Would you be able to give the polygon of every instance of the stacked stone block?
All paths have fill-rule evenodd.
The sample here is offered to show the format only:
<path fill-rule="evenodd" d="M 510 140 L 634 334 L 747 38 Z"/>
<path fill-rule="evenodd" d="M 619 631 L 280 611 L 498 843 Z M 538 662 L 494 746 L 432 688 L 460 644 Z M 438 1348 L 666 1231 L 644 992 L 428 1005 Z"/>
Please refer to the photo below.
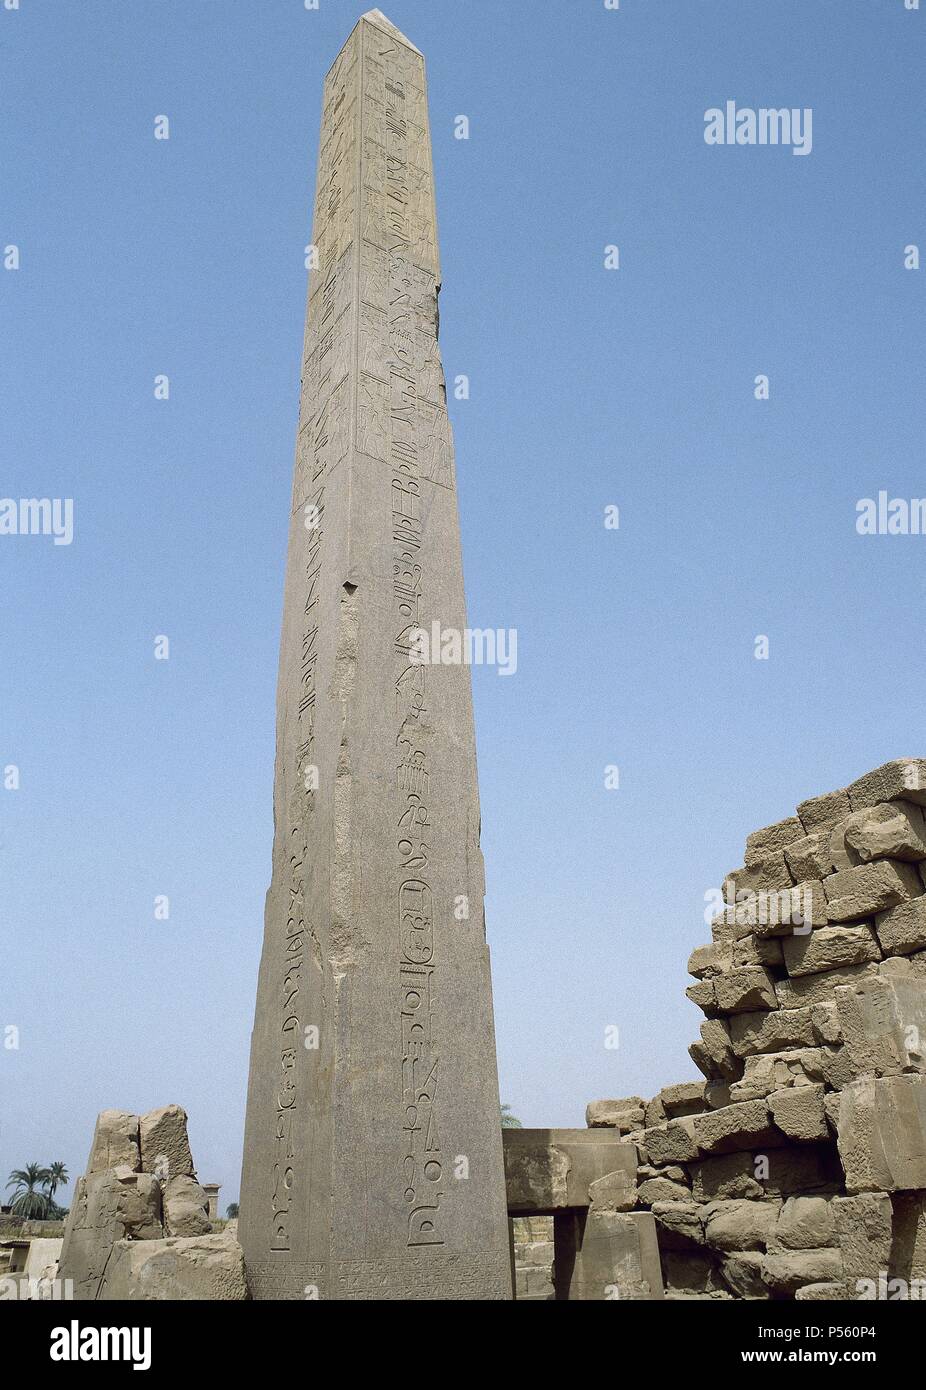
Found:
<path fill-rule="evenodd" d="M 836 1299 L 926 1297 L 926 759 L 887 763 L 844 789 L 800 803 L 797 814 L 748 836 L 743 864 L 724 880 L 723 909 L 711 924 L 711 941 L 693 950 L 688 968 L 696 983 L 686 992 L 706 1016 L 690 1054 L 706 1080 L 667 1088 L 647 1103 L 640 1097 L 591 1103 L 587 1125 L 614 1128 L 638 1149 L 637 1206 L 655 1217 L 667 1297 Z"/>
<path fill-rule="evenodd" d="M 655 1221 L 651 1212 L 637 1209 L 637 1151 L 609 1126 L 602 1129 L 504 1129 L 503 1133 L 508 1211 L 513 1221 L 513 1255 L 516 1298 L 553 1298 L 563 1301 L 662 1299 L 663 1286 Z M 530 1217 L 532 1235 L 538 1218 L 552 1218 L 552 1253 L 547 1242 L 535 1243 L 539 1266 L 534 1274 L 519 1266 L 518 1219 Z"/>
<path fill-rule="evenodd" d="M 79 1179 L 66 1225 L 58 1278 L 70 1282 L 73 1299 L 90 1301 L 226 1299 L 247 1299 L 243 1256 L 234 1228 L 214 1235 L 208 1213 L 208 1198 L 197 1180 L 187 1134 L 187 1115 L 180 1106 L 172 1105 L 141 1115 L 107 1109 L 98 1116 L 86 1173 Z"/>
<path fill-rule="evenodd" d="M 553 1268 L 554 1254 L 554 1220 L 552 1215 L 511 1217 L 515 1280 L 515 1299 L 522 1301 L 551 1301 L 554 1297 Z"/>

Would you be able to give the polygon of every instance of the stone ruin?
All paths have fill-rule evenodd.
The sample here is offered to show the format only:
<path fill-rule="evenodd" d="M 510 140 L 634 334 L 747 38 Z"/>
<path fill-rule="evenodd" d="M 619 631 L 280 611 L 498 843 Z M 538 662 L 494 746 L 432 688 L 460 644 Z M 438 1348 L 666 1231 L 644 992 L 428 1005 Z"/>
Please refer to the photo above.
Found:
<path fill-rule="evenodd" d="M 85 1176 L 79 1178 L 65 1230 L 58 1275 L 61 1281 L 72 1281 L 75 1300 L 239 1300 L 248 1298 L 242 1253 L 233 1222 L 220 1233 L 214 1233 L 209 1214 L 209 1198 L 197 1180 L 187 1134 L 187 1114 L 176 1104 L 140 1116 L 113 1109 L 99 1114 Z"/>
<path fill-rule="evenodd" d="M 686 992 L 707 1016 L 689 1053 L 705 1078 L 664 1088 L 654 1097 L 594 1101 L 588 1106 L 586 1130 L 502 1130 L 516 1297 L 529 1300 L 668 1299 L 901 1299 L 926 1298 L 926 790 L 926 759 L 888 763 L 844 789 L 800 803 L 796 815 L 748 836 L 743 867 L 728 874 L 709 943 L 693 950 L 688 967 L 696 982 Z M 59 1272 L 79 1299 L 245 1299 L 249 1294 L 235 1225 L 212 1234 L 207 1194 L 196 1179 L 183 1109 L 170 1106 L 143 1116 L 105 1110 L 98 1119 L 90 1159 L 67 1222 Z"/>
<path fill-rule="evenodd" d="M 722 912 L 711 922 L 711 942 L 694 950 L 688 967 L 697 982 L 686 991 L 707 1017 L 689 1053 L 706 1080 L 667 1087 L 652 1099 L 599 1100 L 587 1106 L 587 1131 L 504 1131 L 509 1212 L 515 1220 L 517 1298 L 898 1299 L 926 1297 L 926 819 L 926 760 L 887 763 L 843 789 L 801 802 L 796 815 L 748 836 L 744 864 L 725 879 Z M 553 1223 L 553 1246 L 543 1240 L 538 1217 Z M 587 1135 L 609 1137 L 589 1150 Z"/>

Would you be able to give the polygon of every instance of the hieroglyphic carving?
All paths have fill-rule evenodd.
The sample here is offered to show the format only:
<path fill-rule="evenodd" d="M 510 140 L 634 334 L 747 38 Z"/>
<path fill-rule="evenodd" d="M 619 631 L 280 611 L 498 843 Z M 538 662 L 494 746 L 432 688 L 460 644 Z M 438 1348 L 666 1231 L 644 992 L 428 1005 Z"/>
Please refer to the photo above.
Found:
<path fill-rule="evenodd" d="M 294 486 L 294 526 L 301 535 L 298 590 L 302 604 L 297 707 L 286 733 L 290 782 L 285 827 L 288 907 L 282 944 L 279 1007 L 279 1046 L 274 1098 L 274 1153 L 270 1200 L 271 1220 L 270 1251 L 276 1255 L 293 1249 L 292 1219 L 301 1169 L 297 1147 L 299 1115 L 305 1101 L 300 1088 L 299 1069 L 305 1020 L 302 1009 L 307 958 L 307 937 L 313 934 L 306 903 L 305 871 L 317 790 L 314 769 L 326 477 L 346 455 L 349 448 L 352 256 L 348 236 L 353 186 L 350 164 L 356 134 L 350 86 L 357 64 L 341 56 L 326 85 L 326 109 L 333 123 L 320 155 L 314 232 L 316 245 L 325 249 L 309 295 Z"/>
<path fill-rule="evenodd" d="M 409 649 L 413 631 L 422 620 L 423 588 L 419 384 L 425 358 L 419 338 L 419 305 L 428 288 L 411 252 L 417 233 L 409 223 L 410 173 L 405 93 L 410 61 L 389 38 L 377 33 L 370 38 L 369 77 L 381 105 L 374 116 L 375 136 L 364 139 L 364 227 L 377 223 L 363 245 L 364 259 L 369 258 L 367 302 L 378 309 L 386 298 L 386 359 L 381 366 L 361 337 L 362 368 L 383 381 L 362 376 L 360 417 L 364 451 L 388 459 L 391 472 L 391 511 L 396 673 L 396 751 L 398 907 L 401 1044 L 401 1091 L 404 1135 L 403 1188 L 407 1212 L 406 1246 L 414 1248 L 443 1245 L 439 1209 L 445 1186 L 437 1113 L 439 1062 L 433 1035 L 435 973 L 437 968 L 433 895 L 429 881 L 431 818 L 431 787 L 426 669 L 410 661 Z M 387 433 L 384 452 L 369 446 L 381 400 Z M 383 322 L 371 313 L 368 323 L 371 332 Z M 388 259 L 376 249 L 387 245 Z"/>
<path fill-rule="evenodd" d="M 342 1297 L 507 1296 L 508 1266 L 501 1152 L 493 1137 L 498 1110 L 492 1041 L 485 1026 L 489 982 L 480 934 L 454 931 L 449 920 L 453 893 L 478 886 L 477 806 L 469 684 L 418 664 L 410 647 L 415 629 L 464 611 L 456 505 L 436 483 L 452 484 L 445 388 L 437 343 L 439 274 L 423 58 L 376 10 L 362 17 L 326 79 L 304 351 L 279 683 L 274 861 L 252 1059 L 240 1232 L 257 1297 Z M 453 1154 L 467 1153 L 478 1182 L 454 1182 Z"/>

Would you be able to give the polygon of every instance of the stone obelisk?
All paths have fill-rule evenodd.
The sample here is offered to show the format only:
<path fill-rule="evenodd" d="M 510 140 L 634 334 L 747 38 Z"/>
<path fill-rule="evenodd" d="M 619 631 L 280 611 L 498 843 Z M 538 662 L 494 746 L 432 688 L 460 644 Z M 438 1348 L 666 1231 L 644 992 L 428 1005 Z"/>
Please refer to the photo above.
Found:
<path fill-rule="evenodd" d="M 423 55 L 376 9 L 360 19 L 325 80 L 313 237 L 319 264 L 310 281 L 279 671 L 274 852 L 252 1044 L 239 1229 L 254 1297 L 295 1299 L 505 1299 L 511 1288 L 490 972 L 483 913 L 484 885 L 470 675 L 465 665 L 425 665 L 412 650 L 416 629 L 466 629 L 452 438 L 437 337 L 439 264 Z"/>

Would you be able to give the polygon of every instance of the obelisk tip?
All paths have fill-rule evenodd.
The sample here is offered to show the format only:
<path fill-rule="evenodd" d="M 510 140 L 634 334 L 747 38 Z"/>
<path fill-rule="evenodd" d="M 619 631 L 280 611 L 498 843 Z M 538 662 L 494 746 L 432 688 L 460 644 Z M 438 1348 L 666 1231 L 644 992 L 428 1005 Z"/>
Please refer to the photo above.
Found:
<path fill-rule="evenodd" d="M 371 23 L 393 36 L 415 52 L 420 54 L 420 50 L 377 8 L 373 8 L 362 15 L 361 20 Z"/>

